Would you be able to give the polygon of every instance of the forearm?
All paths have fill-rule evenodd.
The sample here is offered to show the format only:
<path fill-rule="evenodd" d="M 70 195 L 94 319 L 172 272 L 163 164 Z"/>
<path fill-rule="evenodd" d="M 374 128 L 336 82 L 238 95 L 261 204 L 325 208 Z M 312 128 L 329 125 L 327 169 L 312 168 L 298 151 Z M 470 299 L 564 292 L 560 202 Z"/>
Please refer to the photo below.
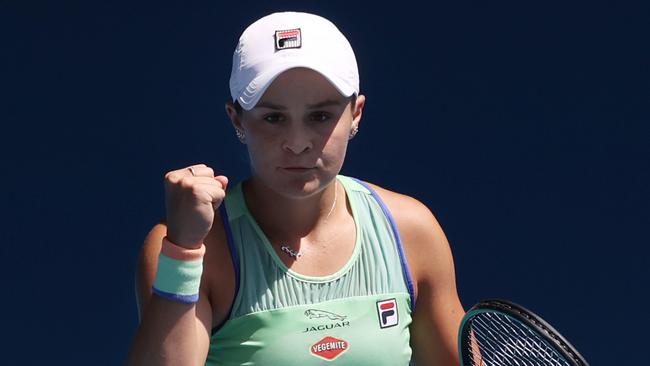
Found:
<path fill-rule="evenodd" d="M 131 366 L 152 365 L 196 366 L 204 363 L 205 357 L 201 358 L 202 349 L 199 338 L 196 311 L 196 304 L 186 304 L 165 299 L 153 294 L 143 314 L 142 320 L 136 332 L 131 351 L 128 358 L 127 365 Z"/>

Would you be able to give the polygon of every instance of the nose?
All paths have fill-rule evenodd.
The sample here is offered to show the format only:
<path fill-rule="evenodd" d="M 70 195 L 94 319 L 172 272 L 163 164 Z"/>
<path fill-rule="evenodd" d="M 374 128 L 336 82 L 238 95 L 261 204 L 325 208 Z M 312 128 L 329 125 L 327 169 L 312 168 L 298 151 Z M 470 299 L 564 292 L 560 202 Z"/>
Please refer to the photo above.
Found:
<path fill-rule="evenodd" d="M 288 129 L 285 138 L 283 145 L 283 149 L 288 152 L 298 155 L 310 151 L 313 147 L 313 143 L 309 133 L 299 126 L 295 126 L 295 127 Z"/>

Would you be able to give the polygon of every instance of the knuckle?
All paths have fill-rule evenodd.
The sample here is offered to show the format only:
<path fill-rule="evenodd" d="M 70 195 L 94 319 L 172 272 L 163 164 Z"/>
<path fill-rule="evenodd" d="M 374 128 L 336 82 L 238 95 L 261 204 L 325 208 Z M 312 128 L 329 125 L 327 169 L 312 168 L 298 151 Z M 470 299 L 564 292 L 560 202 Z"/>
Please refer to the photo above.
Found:
<path fill-rule="evenodd" d="M 170 171 L 165 174 L 164 179 L 167 182 L 171 183 L 175 183 L 176 182 L 178 178 L 176 177 L 178 176 L 176 172 L 177 171 Z"/>
<path fill-rule="evenodd" d="M 192 179 L 191 179 L 192 177 L 185 176 L 180 179 L 179 183 L 182 188 L 187 188 L 185 189 L 192 188 L 194 185 Z"/>
<path fill-rule="evenodd" d="M 192 193 L 192 194 L 196 196 L 201 196 L 201 195 L 205 194 L 204 189 L 203 189 L 198 185 L 194 185 L 190 188 Z"/>

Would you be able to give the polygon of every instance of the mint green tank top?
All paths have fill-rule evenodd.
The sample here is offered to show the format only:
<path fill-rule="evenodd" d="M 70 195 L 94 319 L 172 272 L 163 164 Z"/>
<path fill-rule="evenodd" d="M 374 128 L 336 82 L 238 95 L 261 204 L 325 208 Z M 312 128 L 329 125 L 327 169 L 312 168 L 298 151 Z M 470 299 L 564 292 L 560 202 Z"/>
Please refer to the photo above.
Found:
<path fill-rule="evenodd" d="M 235 268 L 237 290 L 230 314 L 223 324 L 213 329 L 206 365 L 271 365 L 275 366 L 312 365 L 354 365 L 391 366 L 408 365 L 411 358 L 409 326 L 414 303 L 412 284 L 396 226 L 389 211 L 376 193 L 366 183 L 340 174 L 337 178 L 344 188 L 348 197 L 356 227 L 356 241 L 352 256 L 343 268 L 331 275 L 320 277 L 302 275 L 291 270 L 283 263 L 246 207 L 240 182 L 229 192 L 220 208 Z"/>

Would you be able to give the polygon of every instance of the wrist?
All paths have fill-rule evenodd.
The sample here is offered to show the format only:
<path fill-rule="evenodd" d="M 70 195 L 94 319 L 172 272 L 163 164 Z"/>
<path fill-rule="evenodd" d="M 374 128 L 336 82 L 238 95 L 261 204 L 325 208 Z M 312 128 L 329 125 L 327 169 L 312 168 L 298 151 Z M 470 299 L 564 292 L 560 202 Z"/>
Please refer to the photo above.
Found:
<path fill-rule="evenodd" d="M 182 247 L 186 248 L 191 250 L 198 249 L 203 245 L 203 238 L 185 238 L 181 235 L 180 235 L 174 230 L 168 228 L 168 233 L 167 231 L 166 239 L 173 244 Z"/>
<path fill-rule="evenodd" d="M 206 249 L 202 242 L 198 244 L 197 248 L 188 248 L 184 246 L 179 245 L 169 239 L 167 235 L 162 239 L 161 254 L 169 258 L 180 261 L 189 261 L 202 260 Z"/>

